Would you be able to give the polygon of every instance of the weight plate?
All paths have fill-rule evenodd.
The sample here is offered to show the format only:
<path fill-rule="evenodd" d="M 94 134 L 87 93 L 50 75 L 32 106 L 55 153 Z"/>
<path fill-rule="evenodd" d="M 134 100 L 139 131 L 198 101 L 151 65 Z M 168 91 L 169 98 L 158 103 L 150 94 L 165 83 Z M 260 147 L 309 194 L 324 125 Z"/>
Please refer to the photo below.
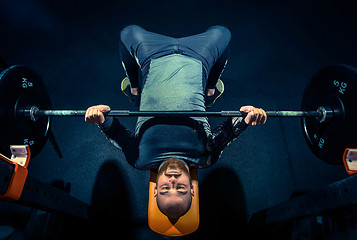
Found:
<path fill-rule="evenodd" d="M 304 90 L 301 107 L 302 111 L 311 111 L 316 110 L 321 106 L 327 106 L 332 108 L 333 112 L 333 117 L 328 121 L 322 123 L 318 120 L 314 118 L 302 118 L 302 126 L 305 139 L 314 154 L 322 160 L 332 164 L 343 164 L 342 158 L 345 148 L 350 147 L 350 148 L 357 147 L 357 138 L 355 137 L 357 132 L 357 126 L 355 118 L 357 113 L 357 68 L 350 66 L 341 64 L 324 68 L 317 72 L 312 78 Z"/>
<path fill-rule="evenodd" d="M 4 70 L 0 75 L 0 114 L 1 118 L 0 131 L 1 135 L 0 142 L 0 152 L 9 157 L 11 155 L 9 147 L 11 145 L 29 145 L 32 157 L 36 156 L 44 146 L 47 140 L 50 126 L 50 118 L 45 116 L 40 118 L 35 122 L 28 119 L 23 116 L 23 110 L 28 106 L 36 106 L 41 109 L 51 109 L 51 105 L 49 96 L 43 84 L 40 76 L 31 69 L 27 67 L 19 65 L 15 65 Z"/>

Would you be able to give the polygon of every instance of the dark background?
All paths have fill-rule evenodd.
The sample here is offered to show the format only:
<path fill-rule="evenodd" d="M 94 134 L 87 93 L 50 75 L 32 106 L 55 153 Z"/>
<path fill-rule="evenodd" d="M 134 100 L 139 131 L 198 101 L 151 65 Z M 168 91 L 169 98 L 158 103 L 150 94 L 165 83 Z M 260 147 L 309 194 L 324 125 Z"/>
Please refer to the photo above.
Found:
<path fill-rule="evenodd" d="M 269 110 L 299 110 L 303 91 L 313 74 L 323 67 L 337 63 L 357 65 L 357 2 L 350 0 L 321 1 L 241 0 L 234 1 L 172 0 L 149 1 L 79 0 L 47 0 L 1 0 L 0 5 L 0 55 L 9 65 L 22 64 L 32 68 L 41 75 L 49 93 L 54 109 L 84 109 L 95 104 L 108 104 L 113 109 L 137 110 L 120 91 L 120 83 L 125 75 L 119 58 L 118 43 L 120 30 L 129 24 L 137 24 L 148 30 L 175 37 L 181 37 L 202 32 L 213 25 L 223 25 L 230 29 L 232 34 L 232 51 L 230 59 L 222 78 L 226 87 L 226 91 L 211 110 L 238 110 L 241 105 L 253 105 Z M 201 218 L 200 230 L 195 233 L 195 238 L 243 232 L 245 222 L 255 212 L 289 199 L 293 192 L 317 189 L 347 176 L 343 166 L 335 166 L 319 160 L 306 145 L 299 119 L 269 119 L 266 125 L 250 128 L 238 139 L 226 148 L 219 162 L 209 169 L 199 170 Z M 134 239 L 154 239 L 159 237 L 147 227 L 147 213 L 149 172 L 136 170 L 126 162 L 123 154 L 111 145 L 97 127 L 85 123 L 83 118 L 55 118 L 52 123 L 52 128 L 64 157 L 60 159 L 49 142 L 38 156 L 31 160 L 28 174 L 48 184 L 57 179 L 71 183 L 71 195 L 80 200 L 103 210 L 97 217 L 102 220 L 90 228 L 98 233 L 114 233 L 124 235 L 129 231 Z M 135 118 L 122 118 L 121 122 L 131 129 L 135 128 Z M 210 118 L 212 127 L 217 126 L 223 118 Z"/>

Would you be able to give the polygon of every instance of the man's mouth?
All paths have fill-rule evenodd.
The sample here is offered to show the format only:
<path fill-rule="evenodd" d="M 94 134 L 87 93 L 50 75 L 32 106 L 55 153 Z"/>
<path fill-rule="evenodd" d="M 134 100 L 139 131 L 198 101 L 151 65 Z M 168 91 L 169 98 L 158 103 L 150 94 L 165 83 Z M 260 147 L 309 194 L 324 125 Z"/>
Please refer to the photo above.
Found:
<path fill-rule="evenodd" d="M 165 172 L 167 173 L 165 174 L 170 175 L 181 175 L 181 171 L 177 170 L 169 170 Z"/>

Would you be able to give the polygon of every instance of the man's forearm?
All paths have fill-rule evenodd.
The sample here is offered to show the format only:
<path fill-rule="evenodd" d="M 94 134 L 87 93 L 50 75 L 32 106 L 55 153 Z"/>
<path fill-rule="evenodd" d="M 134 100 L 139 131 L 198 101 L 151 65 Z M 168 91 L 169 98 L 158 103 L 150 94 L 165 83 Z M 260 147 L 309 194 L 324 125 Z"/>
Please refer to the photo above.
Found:
<path fill-rule="evenodd" d="M 243 118 L 239 117 L 232 118 L 230 117 L 215 129 L 212 134 L 210 144 L 210 150 L 218 157 L 226 146 L 228 145 L 242 133 L 248 126 L 245 122 Z"/>
<path fill-rule="evenodd" d="M 108 140 L 116 147 L 123 152 L 125 156 L 128 163 L 134 167 L 135 167 L 135 163 L 138 158 L 138 144 L 137 140 L 133 134 L 126 128 L 121 124 L 117 118 L 112 117 L 108 117 L 103 124 L 98 125 L 99 127 L 105 135 Z"/>
<path fill-rule="evenodd" d="M 120 123 L 118 119 L 113 117 L 108 117 L 103 124 L 98 125 L 101 130 L 110 141 L 117 147 L 124 151 L 124 149 L 131 145 L 136 145 L 136 143 L 135 136 L 126 128 L 121 124 Z M 116 144 L 113 143 L 115 142 Z"/>

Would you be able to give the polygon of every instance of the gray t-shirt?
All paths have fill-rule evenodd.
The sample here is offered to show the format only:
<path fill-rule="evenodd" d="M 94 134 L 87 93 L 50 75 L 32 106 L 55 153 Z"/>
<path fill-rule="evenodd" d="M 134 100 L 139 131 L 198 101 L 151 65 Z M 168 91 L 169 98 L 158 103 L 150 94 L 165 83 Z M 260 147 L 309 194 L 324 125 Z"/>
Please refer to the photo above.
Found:
<path fill-rule="evenodd" d="M 202 74 L 202 63 L 195 59 L 178 54 L 173 54 L 156 59 L 151 60 L 149 71 L 141 94 L 140 111 L 205 111 L 205 104 Z M 139 159 L 136 167 L 143 168 L 155 165 L 168 158 L 172 157 L 184 160 L 198 164 L 201 161 L 206 161 L 207 158 L 204 138 L 190 127 L 177 125 L 164 124 L 160 124 L 152 126 L 145 130 L 141 137 L 139 147 Z M 191 118 L 201 123 L 205 138 L 211 134 L 210 126 L 206 117 L 193 117 Z M 138 135 L 141 127 L 150 117 L 138 117 L 135 134 Z"/>
<path fill-rule="evenodd" d="M 205 100 L 202 79 L 202 63 L 198 60 L 178 54 L 172 54 L 167 56 L 151 60 L 150 67 L 141 95 L 140 111 L 205 111 Z M 206 117 L 191 117 L 194 119 L 203 123 L 208 134 L 210 134 L 210 126 Z M 143 123 L 151 117 L 139 117 L 136 126 L 136 135 Z"/>

